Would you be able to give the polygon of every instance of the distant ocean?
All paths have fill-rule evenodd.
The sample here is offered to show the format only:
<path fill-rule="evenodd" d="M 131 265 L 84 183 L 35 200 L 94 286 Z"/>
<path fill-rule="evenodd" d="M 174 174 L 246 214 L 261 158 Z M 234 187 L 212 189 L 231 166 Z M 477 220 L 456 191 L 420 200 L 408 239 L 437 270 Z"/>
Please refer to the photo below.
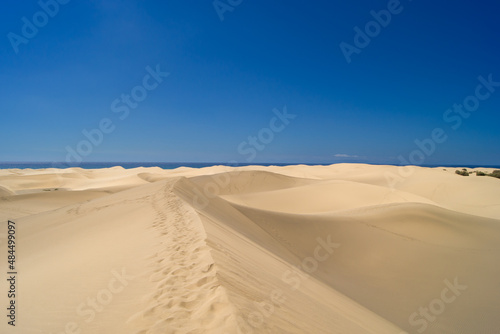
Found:
<path fill-rule="evenodd" d="M 206 163 L 178 162 L 174 163 L 170 162 L 84 162 L 77 164 L 69 165 L 65 163 L 45 162 L 0 162 L 0 169 L 33 169 L 56 168 L 62 168 L 79 167 L 85 169 L 95 169 L 108 168 L 118 166 L 120 166 L 126 169 L 130 169 L 140 167 L 159 167 L 163 169 L 173 169 L 181 167 L 201 168 L 206 167 L 219 165 L 232 166 L 246 166 L 250 165 L 269 166 L 284 166 L 293 164 L 295 163 L 263 163 L 241 164 L 215 163 Z"/>
<path fill-rule="evenodd" d="M 206 167 L 219 165 L 232 166 L 247 166 L 251 165 L 266 166 L 283 166 L 300 164 L 307 165 L 329 165 L 334 163 L 259 163 L 243 164 L 213 163 L 174 162 L 176 163 L 168 162 L 83 162 L 79 164 L 69 165 L 65 163 L 43 162 L 0 162 L 0 169 L 33 169 L 56 168 L 60 168 L 79 167 L 85 169 L 99 169 L 120 166 L 126 169 L 130 169 L 140 167 L 159 167 L 163 169 L 173 169 L 181 167 L 201 168 Z M 484 165 L 422 165 L 422 167 L 443 167 L 454 168 L 459 167 L 472 168 L 476 168 L 480 167 L 485 168 L 495 168 L 500 169 L 500 166 Z"/>

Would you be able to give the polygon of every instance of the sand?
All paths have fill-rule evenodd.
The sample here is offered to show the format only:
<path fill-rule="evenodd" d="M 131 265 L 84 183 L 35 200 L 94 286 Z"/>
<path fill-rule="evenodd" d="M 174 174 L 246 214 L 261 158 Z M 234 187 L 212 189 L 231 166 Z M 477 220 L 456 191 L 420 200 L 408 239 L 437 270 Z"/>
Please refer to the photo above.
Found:
<path fill-rule="evenodd" d="M 0 290 L 3 313 L 0 332 L 29 334 L 112 333 L 128 334 L 193 333 L 231 334 L 236 333 L 446 333 L 499 333 L 500 324 L 500 179 L 472 174 L 467 177 L 454 174 L 455 168 L 432 168 L 337 164 L 332 166 L 236 167 L 179 168 L 171 171 L 154 168 L 84 170 L 79 168 L 32 170 L 0 170 L 0 232 L 2 281 Z M 15 298 L 8 298 L 9 291 L 7 253 L 8 220 L 14 221 L 16 228 L 16 267 Z M 7 309 L 11 300 L 15 301 L 15 327 L 8 324 Z"/>

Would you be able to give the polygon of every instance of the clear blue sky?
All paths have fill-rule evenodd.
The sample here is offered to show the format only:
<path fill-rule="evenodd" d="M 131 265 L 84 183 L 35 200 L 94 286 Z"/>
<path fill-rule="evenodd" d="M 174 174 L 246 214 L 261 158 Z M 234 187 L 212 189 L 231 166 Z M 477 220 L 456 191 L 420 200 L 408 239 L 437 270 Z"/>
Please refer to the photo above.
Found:
<path fill-rule="evenodd" d="M 469 164 L 500 165 L 500 26 L 498 1 L 459 1 L 401 0 L 398 6 L 396 1 L 293 1 L 231 0 L 220 0 L 217 11 L 212 1 L 150 0 L 59 1 L 67 3 L 54 6 L 55 0 L 25 1 L 12 2 L 0 12 L 1 44 L 1 84 L 0 161 L 65 161 L 71 149 L 82 161 L 207 162 L 329 162 L 354 161 L 398 164 L 401 157 L 425 164 Z M 370 41 L 358 36 L 358 48 L 346 58 L 340 46 L 343 41 L 355 49 L 356 26 L 364 33 L 368 23 Z M 471 111 L 446 111 L 465 101 Z M 169 72 L 156 80 L 147 73 L 155 71 L 158 64 L 160 72 Z M 290 119 L 275 119 L 274 108 L 282 114 L 285 107 Z M 141 101 L 127 103 L 120 99 L 132 93 Z M 479 76 L 499 84 L 480 87 Z M 438 143 L 431 137 L 435 128 L 443 129 Z M 371 11 L 381 12 L 382 24 L 376 23 Z M 95 131 L 103 121 L 107 133 Z M 423 150 L 414 141 L 422 140 L 428 145 Z M 92 134 L 93 144 L 83 133 L 84 129 Z"/>

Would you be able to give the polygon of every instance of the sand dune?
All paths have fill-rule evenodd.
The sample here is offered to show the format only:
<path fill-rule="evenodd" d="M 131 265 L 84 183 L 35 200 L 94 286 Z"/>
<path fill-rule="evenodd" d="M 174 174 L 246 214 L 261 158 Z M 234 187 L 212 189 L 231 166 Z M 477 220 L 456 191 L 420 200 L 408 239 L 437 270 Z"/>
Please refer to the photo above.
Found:
<path fill-rule="evenodd" d="M 393 191 L 384 187 L 349 181 L 337 180 L 332 180 L 299 187 L 288 188 L 271 191 L 244 193 L 240 193 L 235 195 L 223 196 L 230 202 L 268 210 L 293 213 L 311 213 L 330 212 L 348 210 L 389 203 L 402 203 L 411 202 L 432 204 L 436 203 L 424 197 L 401 191 Z M 314 201 L 309 200 L 312 193 L 314 196 Z"/>
<path fill-rule="evenodd" d="M 5 318 L 1 325 L 1 333 L 215 333 L 498 333 L 500 304 L 500 270 L 497 265 L 500 259 L 500 180 L 488 177 L 454 175 L 454 169 L 405 167 L 341 164 L 332 166 L 238 167 L 180 168 L 172 171 L 155 168 L 88 170 L 81 169 L 0 170 L 0 242 L 5 246 L 7 239 L 7 220 L 16 221 L 17 268 L 16 327 L 9 326 Z M 3 305 L 8 305 L 6 280 L 1 284 Z M 7 272 L 6 253 L 2 257 L 2 271 Z"/>

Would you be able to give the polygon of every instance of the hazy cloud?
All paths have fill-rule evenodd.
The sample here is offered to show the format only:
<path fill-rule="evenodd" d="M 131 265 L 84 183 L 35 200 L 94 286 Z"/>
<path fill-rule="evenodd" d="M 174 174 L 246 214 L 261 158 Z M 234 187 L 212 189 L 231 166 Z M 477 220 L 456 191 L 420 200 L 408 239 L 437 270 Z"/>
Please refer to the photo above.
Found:
<path fill-rule="evenodd" d="M 335 154 L 334 157 L 339 158 L 360 158 L 360 156 L 356 155 L 340 154 Z"/>

